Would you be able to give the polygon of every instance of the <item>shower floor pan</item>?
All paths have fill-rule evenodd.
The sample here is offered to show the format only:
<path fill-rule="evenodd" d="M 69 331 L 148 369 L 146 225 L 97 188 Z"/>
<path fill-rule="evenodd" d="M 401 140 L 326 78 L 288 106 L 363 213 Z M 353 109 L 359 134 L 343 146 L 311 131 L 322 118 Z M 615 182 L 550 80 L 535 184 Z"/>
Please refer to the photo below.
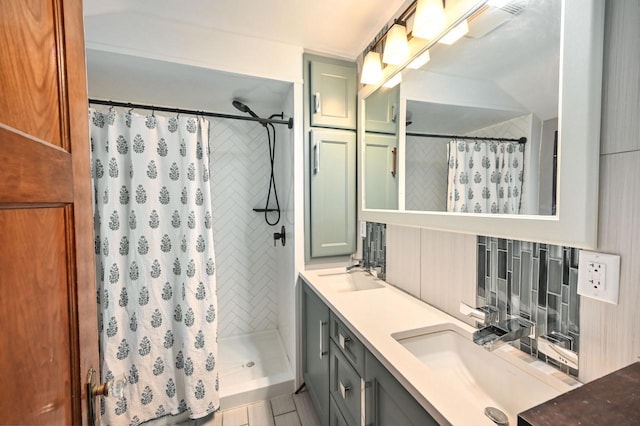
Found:
<path fill-rule="evenodd" d="M 279 334 L 277 330 L 268 330 L 244 335 L 218 338 L 218 359 L 221 405 L 221 410 L 267 399 L 293 391 L 294 383 L 294 375 Z"/>

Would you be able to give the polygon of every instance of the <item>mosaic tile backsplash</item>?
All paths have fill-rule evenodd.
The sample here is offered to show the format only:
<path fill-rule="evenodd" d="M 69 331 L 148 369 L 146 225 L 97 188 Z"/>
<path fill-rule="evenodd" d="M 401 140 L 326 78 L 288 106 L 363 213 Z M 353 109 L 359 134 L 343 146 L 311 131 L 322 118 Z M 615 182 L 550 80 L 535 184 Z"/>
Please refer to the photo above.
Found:
<path fill-rule="evenodd" d="M 385 279 L 386 271 L 386 224 L 371 222 L 366 222 L 366 236 L 363 240 L 363 256 L 364 266 L 368 268 L 379 268 L 378 278 Z"/>
<path fill-rule="evenodd" d="M 479 236 L 477 246 L 477 302 L 479 307 L 489 305 L 498 308 L 502 320 L 508 315 L 519 316 L 535 324 L 536 337 L 546 336 L 577 353 L 579 352 L 579 298 L 577 292 L 578 262 L 579 250 L 575 248 L 536 243 Z M 538 352 L 535 339 L 524 338 L 514 346 L 574 376 L 579 372 L 560 364 Z"/>

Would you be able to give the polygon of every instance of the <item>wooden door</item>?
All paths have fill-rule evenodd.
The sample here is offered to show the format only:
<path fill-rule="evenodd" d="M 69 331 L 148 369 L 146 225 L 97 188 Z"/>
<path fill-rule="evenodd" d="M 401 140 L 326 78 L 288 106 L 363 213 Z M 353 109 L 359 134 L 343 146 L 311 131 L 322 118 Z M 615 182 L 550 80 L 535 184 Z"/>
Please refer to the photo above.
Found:
<path fill-rule="evenodd" d="M 88 129 L 88 119 L 82 7 L 80 0 L 1 0 L 0 5 L 0 150 L 0 424 L 87 424 L 85 404 L 85 381 L 89 367 L 98 368 L 98 345 Z"/>

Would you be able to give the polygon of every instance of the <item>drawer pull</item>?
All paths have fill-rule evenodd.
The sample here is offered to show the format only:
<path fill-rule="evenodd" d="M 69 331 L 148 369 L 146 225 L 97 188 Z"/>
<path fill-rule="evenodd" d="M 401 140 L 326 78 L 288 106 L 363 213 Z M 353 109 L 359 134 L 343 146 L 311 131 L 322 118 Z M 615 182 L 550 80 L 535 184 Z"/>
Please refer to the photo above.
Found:
<path fill-rule="evenodd" d="M 342 397 L 342 398 L 346 400 L 346 396 L 347 392 L 351 390 L 351 388 L 350 386 L 346 386 L 341 382 L 339 382 L 339 390 Z"/>
<path fill-rule="evenodd" d="M 319 358 L 321 359 L 329 352 L 324 350 L 324 328 L 327 324 L 327 322 L 320 320 L 319 325 Z"/>
<path fill-rule="evenodd" d="M 340 347 L 344 350 L 346 350 L 346 343 L 350 342 L 352 339 L 348 336 L 345 337 L 345 336 L 340 333 L 338 335 L 339 339 L 339 343 Z"/>

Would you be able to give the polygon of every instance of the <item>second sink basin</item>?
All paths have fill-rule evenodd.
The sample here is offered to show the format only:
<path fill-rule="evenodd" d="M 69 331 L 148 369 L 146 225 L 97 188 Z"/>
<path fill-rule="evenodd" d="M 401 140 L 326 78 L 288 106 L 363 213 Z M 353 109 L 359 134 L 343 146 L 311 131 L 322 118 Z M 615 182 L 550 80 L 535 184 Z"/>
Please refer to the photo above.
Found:
<path fill-rule="evenodd" d="M 342 292 L 358 291 L 382 288 L 385 287 L 380 280 L 374 277 L 365 271 L 349 271 L 351 272 L 341 271 L 342 272 L 318 273 L 319 277 L 331 279 L 332 286 L 336 290 Z"/>
<path fill-rule="evenodd" d="M 517 414 L 521 412 L 570 390 L 570 386 L 556 379 L 553 386 L 543 378 L 527 370 L 526 362 L 516 359 L 524 365 L 516 367 L 516 363 L 512 363 L 472 342 L 469 334 L 452 324 L 433 328 L 399 333 L 392 336 L 396 340 L 430 369 L 431 373 L 437 377 L 439 383 L 444 383 L 463 418 L 462 424 L 493 424 L 484 414 L 486 407 L 496 407 L 507 416 L 511 425 L 517 424 Z"/>

